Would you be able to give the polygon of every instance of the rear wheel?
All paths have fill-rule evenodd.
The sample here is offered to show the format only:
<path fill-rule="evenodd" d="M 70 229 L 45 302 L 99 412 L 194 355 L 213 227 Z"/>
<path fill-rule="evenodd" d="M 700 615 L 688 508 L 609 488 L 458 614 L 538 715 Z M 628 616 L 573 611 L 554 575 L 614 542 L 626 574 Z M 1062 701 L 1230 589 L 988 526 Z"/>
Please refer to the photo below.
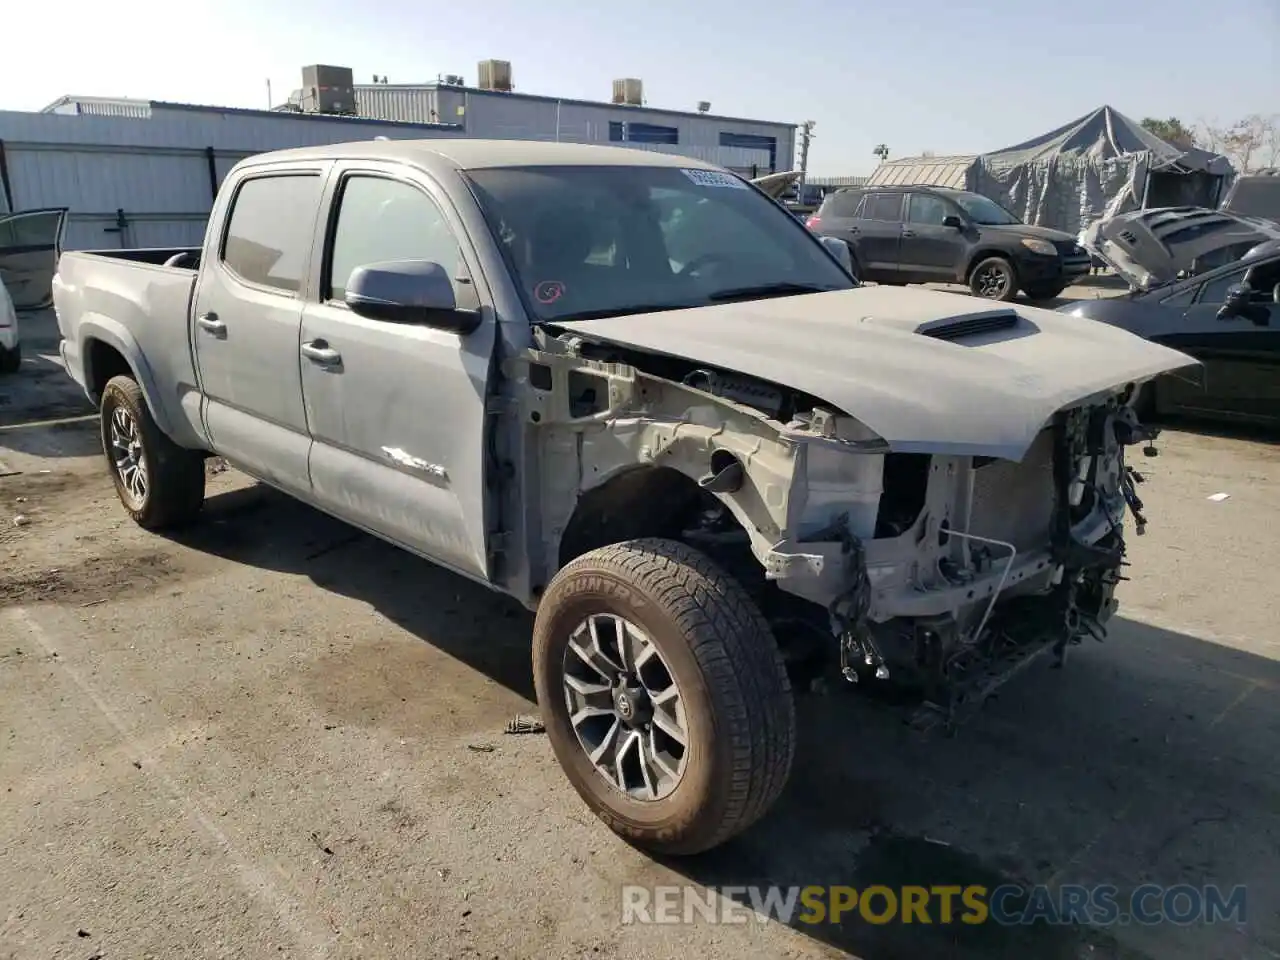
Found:
<path fill-rule="evenodd" d="M 174 443 L 155 424 L 139 385 L 128 376 L 116 376 L 104 387 L 100 409 L 100 424 L 103 447 L 119 499 L 134 520 L 145 529 L 157 530 L 180 525 L 192 519 L 202 508 L 205 489 L 204 457 L 202 453 L 183 448 Z"/>
<path fill-rule="evenodd" d="M 1016 275 L 1013 265 L 1004 257 L 995 256 L 984 259 L 975 265 L 969 276 L 969 289 L 975 296 L 1000 301 L 1011 301 L 1016 294 L 1018 287 Z"/>
<path fill-rule="evenodd" d="M 788 677 L 775 639 L 746 590 L 701 553 L 674 540 L 646 539 L 605 546 L 573 560 L 556 575 L 540 603 L 534 630 L 534 679 L 552 748 L 570 781 L 588 806 L 626 841 L 658 853 L 685 855 L 713 848 L 755 823 L 773 805 L 788 779 L 795 745 L 795 716 Z"/>

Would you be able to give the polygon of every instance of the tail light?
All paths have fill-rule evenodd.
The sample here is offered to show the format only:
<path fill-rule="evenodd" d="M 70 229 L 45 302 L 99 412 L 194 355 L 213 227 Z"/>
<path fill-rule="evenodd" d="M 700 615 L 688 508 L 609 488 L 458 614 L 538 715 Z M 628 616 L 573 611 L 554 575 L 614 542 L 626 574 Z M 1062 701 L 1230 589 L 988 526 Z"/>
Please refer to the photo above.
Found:
<path fill-rule="evenodd" d="M 806 229 L 815 230 L 821 225 L 821 218 L 815 214 L 809 216 L 805 222 Z"/>

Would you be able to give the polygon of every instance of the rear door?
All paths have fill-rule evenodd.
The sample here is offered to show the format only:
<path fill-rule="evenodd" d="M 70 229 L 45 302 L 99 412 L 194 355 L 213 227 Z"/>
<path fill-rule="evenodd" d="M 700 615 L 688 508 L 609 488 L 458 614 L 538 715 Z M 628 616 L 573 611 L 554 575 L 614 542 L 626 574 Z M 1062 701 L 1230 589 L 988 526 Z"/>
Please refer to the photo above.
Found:
<path fill-rule="evenodd" d="M 473 310 L 480 305 L 475 264 L 461 223 L 442 189 L 420 172 L 409 172 L 395 165 L 370 162 L 340 166 L 333 180 L 327 242 L 312 255 L 320 264 L 318 294 L 304 311 L 301 334 L 302 386 L 311 438 L 310 472 L 316 503 L 334 514 L 460 572 L 488 580 L 485 485 L 486 401 L 496 327 L 491 314 L 468 336 L 427 326 L 374 320 L 357 315 L 344 302 L 344 287 L 356 266 L 396 260 L 427 260 L 441 264 L 452 275 L 457 306 Z"/>
<path fill-rule="evenodd" d="M 52 304 L 52 281 L 61 251 L 67 208 L 45 208 L 0 216 L 0 278 L 18 310 L 30 310 L 46 308 Z"/>
<path fill-rule="evenodd" d="M 251 474 L 301 496 L 309 495 L 308 460 L 310 441 L 303 404 L 299 349 L 302 307 L 327 170 L 329 163 L 290 167 L 268 166 L 254 169 L 230 188 L 230 200 L 221 199 L 212 219 L 222 225 L 222 235 L 209 240 L 200 271 L 191 336 L 205 407 L 205 424 L 218 452 Z"/>
<path fill-rule="evenodd" d="M 950 283 L 957 281 L 966 250 L 966 240 L 959 230 L 943 225 L 943 219 L 949 215 L 959 216 L 959 211 L 945 200 L 935 195 L 923 193 L 910 193 L 908 197 L 905 223 L 898 252 L 898 258 L 903 278 L 911 282 L 927 282 Z"/>
<path fill-rule="evenodd" d="M 905 282 L 900 262 L 900 252 L 905 194 L 901 192 L 872 191 L 866 194 L 858 211 L 854 229 L 858 238 L 857 248 L 864 278 L 883 283 Z"/>
<path fill-rule="evenodd" d="M 1163 379 L 1160 388 L 1160 407 L 1268 423 L 1280 423 L 1280 256 L 1246 269 L 1234 269 L 1207 279 L 1199 288 L 1176 329 L 1155 339 L 1194 356 L 1204 364 L 1203 388 L 1173 377 Z M 1254 304 L 1269 314 L 1269 324 L 1264 326 L 1243 317 L 1217 319 L 1229 286 L 1247 281 L 1253 291 Z"/>

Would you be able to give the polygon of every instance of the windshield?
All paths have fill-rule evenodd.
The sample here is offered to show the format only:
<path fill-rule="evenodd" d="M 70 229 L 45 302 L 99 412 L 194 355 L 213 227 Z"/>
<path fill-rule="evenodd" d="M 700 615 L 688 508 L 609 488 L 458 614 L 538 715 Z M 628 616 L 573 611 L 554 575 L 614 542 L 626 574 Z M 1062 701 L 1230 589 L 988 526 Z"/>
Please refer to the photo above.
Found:
<path fill-rule="evenodd" d="M 951 196 L 962 208 L 970 219 L 979 225 L 1008 225 L 1022 223 L 1019 219 L 1003 207 L 986 197 L 977 194 L 967 193 L 956 193 Z"/>
<path fill-rule="evenodd" d="M 547 321 L 699 306 L 735 299 L 853 288 L 857 283 L 793 216 L 738 178 L 721 172 L 654 166 L 551 166 L 473 170 L 467 174 L 483 213 L 499 244 L 533 319 Z"/>

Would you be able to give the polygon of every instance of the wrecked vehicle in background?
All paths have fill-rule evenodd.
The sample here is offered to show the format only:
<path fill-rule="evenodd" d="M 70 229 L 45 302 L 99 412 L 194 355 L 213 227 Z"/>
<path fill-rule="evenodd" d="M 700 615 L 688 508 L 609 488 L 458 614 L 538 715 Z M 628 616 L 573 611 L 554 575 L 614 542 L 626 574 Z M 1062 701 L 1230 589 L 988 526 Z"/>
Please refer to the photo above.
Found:
<path fill-rule="evenodd" d="M 1171 207 L 1139 210 L 1096 221 L 1085 230 L 1081 244 L 1128 282 L 1132 290 L 1143 291 L 1185 277 L 1198 275 L 1237 261 L 1257 251 L 1261 245 L 1280 239 L 1280 223 L 1202 207 Z"/>
<path fill-rule="evenodd" d="M 1108 323 L 1195 357 L 1203 365 L 1194 377 L 1176 373 L 1162 376 L 1146 385 L 1138 402 L 1139 416 L 1145 420 L 1169 413 L 1231 423 L 1245 422 L 1269 426 L 1280 426 L 1280 240 L 1265 240 L 1240 259 L 1208 271 L 1118 297 L 1081 301 L 1059 309 L 1074 316 Z"/>
<path fill-rule="evenodd" d="M 1219 205 L 1220 210 L 1240 216 L 1266 219 L 1280 224 L 1280 168 L 1266 168 L 1236 177 Z"/>
<path fill-rule="evenodd" d="M 682 157 L 580 144 L 441 139 L 343 144 L 266 154 L 239 162 L 221 185 L 202 249 L 66 253 L 53 286 L 66 368 L 98 406 L 108 468 L 125 509 L 148 530 L 195 520 L 204 496 L 203 459 L 211 453 L 307 503 L 521 601 L 535 612 L 532 669 L 553 751 L 582 799 L 622 837 L 655 851 L 685 855 L 716 846 L 760 819 L 784 789 L 795 749 L 796 721 L 787 666 L 814 657 L 848 679 L 907 681 L 951 718 L 1036 655 L 1099 634 L 1115 608 L 1127 507 L 1142 522 L 1126 449 L 1151 439 L 1131 407 L 1141 383 L 1192 359 L 1103 324 L 944 293 L 860 287 L 816 236 L 740 176 Z"/>

